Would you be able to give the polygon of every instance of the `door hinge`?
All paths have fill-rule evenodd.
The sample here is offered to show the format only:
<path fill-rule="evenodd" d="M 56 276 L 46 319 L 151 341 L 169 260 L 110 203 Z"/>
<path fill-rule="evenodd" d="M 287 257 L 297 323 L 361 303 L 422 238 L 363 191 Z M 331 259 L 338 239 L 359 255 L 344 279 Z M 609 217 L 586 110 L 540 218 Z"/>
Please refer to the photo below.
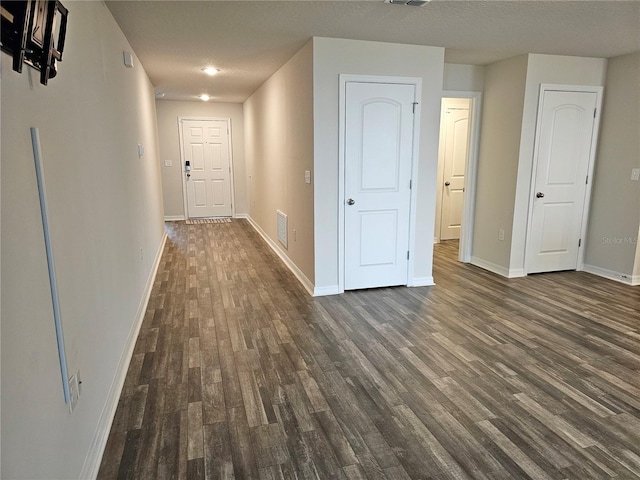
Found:
<path fill-rule="evenodd" d="M 589 177 L 587 174 L 586 179 L 585 185 L 586 184 L 588 184 Z"/>
<path fill-rule="evenodd" d="M 594 118 L 596 118 L 597 110 L 597 108 L 594 108 Z"/>
<path fill-rule="evenodd" d="M 581 239 L 579 239 L 578 246 L 581 247 Z"/>
<path fill-rule="evenodd" d="M 416 109 L 416 105 L 418 105 L 418 102 L 413 102 L 412 104 L 413 108 L 412 113 L 416 114 L 415 113 Z"/>
<path fill-rule="evenodd" d="M 412 188 L 412 181 L 410 178 L 409 187 L 410 191 Z"/>
<path fill-rule="evenodd" d="M 410 253 L 411 252 L 407 251 L 407 260 L 411 259 L 410 258 Z"/>

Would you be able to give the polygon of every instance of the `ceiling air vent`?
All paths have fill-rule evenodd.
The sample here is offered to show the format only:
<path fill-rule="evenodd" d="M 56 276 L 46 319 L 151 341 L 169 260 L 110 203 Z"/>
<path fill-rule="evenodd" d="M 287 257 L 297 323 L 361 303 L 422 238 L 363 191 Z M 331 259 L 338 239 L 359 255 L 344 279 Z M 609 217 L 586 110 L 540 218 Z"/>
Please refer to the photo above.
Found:
<path fill-rule="evenodd" d="M 416 6 L 421 7 L 425 5 L 431 1 L 429 0 L 384 0 L 384 3 L 399 5 Z"/>

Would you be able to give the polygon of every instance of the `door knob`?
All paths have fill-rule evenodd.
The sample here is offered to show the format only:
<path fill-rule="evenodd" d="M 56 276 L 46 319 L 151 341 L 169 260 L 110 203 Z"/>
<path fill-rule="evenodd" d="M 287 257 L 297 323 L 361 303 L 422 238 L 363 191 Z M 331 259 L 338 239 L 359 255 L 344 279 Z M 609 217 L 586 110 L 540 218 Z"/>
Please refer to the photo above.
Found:
<path fill-rule="evenodd" d="M 543 198 L 545 196 L 544 193 L 540 192 L 537 192 L 536 195 L 537 198 Z"/>
<path fill-rule="evenodd" d="M 348 206 L 349 205 L 353 205 L 355 204 L 355 200 L 351 198 L 350 197 L 347 201 Z"/>
<path fill-rule="evenodd" d="M 443 184 L 446 186 L 450 186 L 450 182 L 448 181 L 447 181 Z"/>

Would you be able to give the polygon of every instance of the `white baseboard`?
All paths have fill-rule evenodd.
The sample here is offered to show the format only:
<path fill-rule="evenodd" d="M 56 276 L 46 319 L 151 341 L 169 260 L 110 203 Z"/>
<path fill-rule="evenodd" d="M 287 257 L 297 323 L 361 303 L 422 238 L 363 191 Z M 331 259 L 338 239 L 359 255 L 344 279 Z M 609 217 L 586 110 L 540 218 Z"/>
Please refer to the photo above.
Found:
<path fill-rule="evenodd" d="M 407 286 L 410 287 L 434 286 L 435 284 L 433 276 L 429 276 L 427 277 L 414 277 Z"/>
<path fill-rule="evenodd" d="M 632 286 L 640 285 L 640 275 L 629 275 L 595 266 L 591 265 L 583 265 L 583 271 L 592 274 Z"/>
<path fill-rule="evenodd" d="M 276 242 L 274 242 L 254 220 L 249 216 L 247 219 L 254 229 L 258 232 L 271 248 L 275 252 L 294 275 L 300 282 L 305 289 L 310 295 L 314 296 L 314 285 L 293 262 L 279 246 Z"/>
<path fill-rule="evenodd" d="M 472 256 L 470 263 L 474 265 L 507 278 L 509 277 L 509 270 L 503 266 Z"/>
<path fill-rule="evenodd" d="M 504 277 L 509 278 L 517 278 L 526 276 L 526 271 L 522 268 L 518 268 L 510 269 L 500 265 L 481 259 L 477 257 L 471 257 L 471 261 L 469 263 Z"/>
<path fill-rule="evenodd" d="M 97 477 L 100 465 L 117 407 L 137 339 L 146 311 L 150 296 L 167 238 L 165 231 L 156 256 L 153 267 L 147 280 L 141 301 L 136 314 L 135 321 L 132 325 L 125 345 L 123 350 L 102 411 L 94 437 L 87 454 L 79 478 L 84 479 L 93 479 Z"/>
<path fill-rule="evenodd" d="M 164 221 L 181 221 L 186 220 L 186 217 L 183 215 L 179 215 L 175 216 L 166 216 L 164 217 Z"/>
<path fill-rule="evenodd" d="M 316 287 L 314 288 L 313 295 L 314 297 L 323 296 L 336 295 L 344 293 L 344 291 L 340 289 L 338 285 L 332 285 L 334 286 Z"/>
<path fill-rule="evenodd" d="M 246 219 L 250 219 L 249 215 L 245 213 L 239 213 L 241 214 L 236 214 L 232 217 L 235 218 Z"/>
<path fill-rule="evenodd" d="M 525 268 L 518 268 L 516 269 L 509 269 L 508 272 L 508 278 L 516 278 L 528 276 L 527 275 L 524 269 Z"/>

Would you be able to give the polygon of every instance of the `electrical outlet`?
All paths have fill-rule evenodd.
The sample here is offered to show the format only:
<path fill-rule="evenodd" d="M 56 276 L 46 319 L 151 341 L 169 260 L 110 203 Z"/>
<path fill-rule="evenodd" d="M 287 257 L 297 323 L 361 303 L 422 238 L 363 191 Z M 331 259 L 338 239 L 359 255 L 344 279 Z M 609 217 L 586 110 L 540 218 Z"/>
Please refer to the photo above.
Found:
<path fill-rule="evenodd" d="M 504 229 L 500 229 L 498 235 L 499 242 L 500 241 L 504 241 Z"/>
<path fill-rule="evenodd" d="M 293 240 L 294 242 L 297 241 L 297 233 L 296 229 L 293 229 L 292 232 L 293 236 Z"/>
<path fill-rule="evenodd" d="M 640 168 L 633 168 L 632 171 L 631 180 L 634 181 L 639 181 L 640 179 Z"/>
<path fill-rule="evenodd" d="M 78 402 L 80 394 L 80 383 L 78 379 L 79 377 L 79 370 L 76 374 L 69 378 L 68 384 L 69 388 L 70 397 L 69 410 L 70 415 L 75 408 Z"/>
<path fill-rule="evenodd" d="M 310 184 L 311 182 L 311 175 L 309 170 L 305 170 L 305 182 L 306 184 Z"/>

